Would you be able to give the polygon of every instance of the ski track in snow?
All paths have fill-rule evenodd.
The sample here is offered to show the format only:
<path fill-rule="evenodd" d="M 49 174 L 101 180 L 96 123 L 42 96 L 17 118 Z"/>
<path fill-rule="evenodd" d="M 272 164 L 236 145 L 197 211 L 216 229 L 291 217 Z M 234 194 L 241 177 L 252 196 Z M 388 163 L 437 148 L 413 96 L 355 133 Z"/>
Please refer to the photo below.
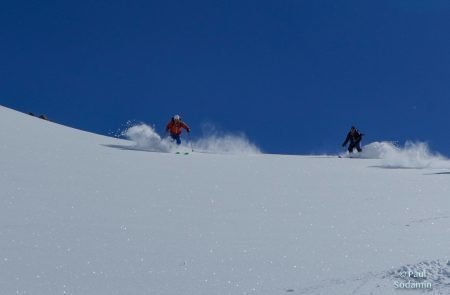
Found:
<path fill-rule="evenodd" d="M 418 219 L 412 219 L 410 223 L 410 224 L 414 224 L 414 223 L 418 224 L 431 221 L 431 222 L 439 220 L 446 219 L 450 218 L 450 216 L 439 216 L 437 217 L 424 218 Z"/>
<path fill-rule="evenodd" d="M 424 261 L 414 264 L 408 264 L 395 269 L 376 273 L 371 272 L 355 275 L 350 277 L 330 280 L 325 280 L 304 288 L 293 289 L 297 294 L 312 295 L 339 294 L 370 294 L 374 295 L 391 294 L 397 294 L 402 291 L 412 292 L 410 294 L 430 294 L 437 295 L 450 294 L 450 262 L 445 259 Z M 398 286 L 402 283 L 409 283 L 416 283 L 431 284 L 431 288 L 401 289 L 396 288 L 394 284 Z M 417 277 L 425 274 L 425 278 Z"/>

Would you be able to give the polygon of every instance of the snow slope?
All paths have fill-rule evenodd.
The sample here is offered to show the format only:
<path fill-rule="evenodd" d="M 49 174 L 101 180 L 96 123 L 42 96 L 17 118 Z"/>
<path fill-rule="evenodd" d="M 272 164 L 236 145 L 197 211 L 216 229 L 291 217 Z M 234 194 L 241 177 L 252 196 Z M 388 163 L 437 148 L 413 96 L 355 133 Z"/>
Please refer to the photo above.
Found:
<path fill-rule="evenodd" d="M 222 155 L 194 153 L 188 156 L 135 150 L 132 142 L 96 135 L 65 127 L 0 107 L 0 266 L 0 289 L 2 294 L 310 294 L 398 294 L 394 284 L 410 281 L 431 283 L 433 290 L 410 290 L 409 294 L 431 293 L 450 294 L 450 267 L 448 262 L 450 245 L 450 171 L 443 160 L 439 168 L 409 169 L 393 169 L 378 159 L 339 159 L 335 157 L 264 155 Z M 427 272 L 427 279 L 411 279 L 411 273 Z"/>

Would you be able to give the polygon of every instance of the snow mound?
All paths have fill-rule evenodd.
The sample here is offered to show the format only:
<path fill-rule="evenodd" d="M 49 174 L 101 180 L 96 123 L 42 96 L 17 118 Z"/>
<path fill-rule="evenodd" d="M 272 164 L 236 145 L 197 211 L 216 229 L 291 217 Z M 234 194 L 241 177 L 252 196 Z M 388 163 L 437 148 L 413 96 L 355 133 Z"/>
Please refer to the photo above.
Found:
<path fill-rule="evenodd" d="M 403 147 L 391 142 L 374 142 L 365 146 L 358 157 L 365 158 L 381 159 L 381 166 L 388 168 L 413 168 L 417 169 L 430 168 L 446 168 L 450 167 L 450 161 L 445 157 L 431 151 L 426 143 L 420 142 L 416 143 L 412 142 L 407 142 Z"/>
<path fill-rule="evenodd" d="M 236 154 L 256 154 L 261 153 L 260 149 L 257 146 L 250 142 L 246 136 L 242 134 L 238 135 L 228 134 L 221 135 L 214 134 L 191 141 L 184 139 L 181 148 L 192 148 L 198 152 L 213 153 Z M 121 132 L 120 135 L 134 142 L 137 149 L 161 152 L 169 152 L 175 150 L 177 147 L 169 137 L 163 138 L 150 126 L 141 123 L 141 124 L 134 125 Z"/>

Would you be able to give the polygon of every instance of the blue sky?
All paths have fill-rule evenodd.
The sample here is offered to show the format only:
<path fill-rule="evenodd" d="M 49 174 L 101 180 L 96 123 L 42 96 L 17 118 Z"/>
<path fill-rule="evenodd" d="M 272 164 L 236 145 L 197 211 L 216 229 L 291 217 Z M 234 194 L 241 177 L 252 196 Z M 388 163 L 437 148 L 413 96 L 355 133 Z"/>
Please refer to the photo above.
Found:
<path fill-rule="evenodd" d="M 192 127 L 194 137 L 200 137 L 203 124 L 211 123 L 226 132 L 243 132 L 266 152 L 303 154 L 308 153 L 337 152 L 350 126 L 354 124 L 367 134 L 365 141 L 388 140 L 403 142 L 409 139 L 429 142 L 433 149 L 450 155 L 450 138 L 448 134 L 450 99 L 450 0 L 387 0 L 369 1 L 353 0 L 265 1 L 171 1 L 19 1 L 4 2 L 0 11 L 0 104 L 26 112 L 44 113 L 57 122 L 97 133 L 107 134 L 120 128 L 130 119 L 153 124 L 161 132 L 170 116 L 178 112 Z"/>

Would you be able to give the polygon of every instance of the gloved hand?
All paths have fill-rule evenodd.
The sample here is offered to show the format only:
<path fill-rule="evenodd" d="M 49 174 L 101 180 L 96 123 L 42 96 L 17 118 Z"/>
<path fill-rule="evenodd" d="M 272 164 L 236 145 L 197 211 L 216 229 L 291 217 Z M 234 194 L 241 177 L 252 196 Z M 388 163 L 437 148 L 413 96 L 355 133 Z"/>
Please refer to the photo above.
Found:
<path fill-rule="evenodd" d="M 191 130 L 190 129 L 189 127 L 187 130 L 187 131 L 189 134 Z"/>

